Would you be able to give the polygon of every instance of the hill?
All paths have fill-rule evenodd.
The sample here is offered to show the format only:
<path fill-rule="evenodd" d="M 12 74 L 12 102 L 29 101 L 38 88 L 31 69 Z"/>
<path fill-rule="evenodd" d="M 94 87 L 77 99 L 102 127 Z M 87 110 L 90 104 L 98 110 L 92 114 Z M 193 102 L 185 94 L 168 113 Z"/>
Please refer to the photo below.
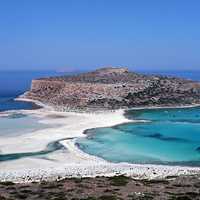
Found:
<path fill-rule="evenodd" d="M 90 72 L 72 76 L 66 76 L 43 78 L 32 81 L 31 89 L 23 95 L 23 98 L 38 100 L 49 105 L 67 110 L 93 110 L 112 109 L 127 108 L 149 106 L 179 106 L 195 104 L 200 104 L 200 83 L 180 78 L 164 76 L 145 75 L 131 72 L 126 68 L 118 68 L 114 67 L 112 68 L 103 68 Z"/>

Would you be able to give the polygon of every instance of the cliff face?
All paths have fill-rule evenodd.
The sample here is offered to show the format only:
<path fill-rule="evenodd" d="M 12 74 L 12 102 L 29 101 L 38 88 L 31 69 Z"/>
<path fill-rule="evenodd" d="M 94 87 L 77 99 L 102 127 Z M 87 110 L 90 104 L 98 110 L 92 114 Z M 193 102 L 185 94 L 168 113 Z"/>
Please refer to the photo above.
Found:
<path fill-rule="evenodd" d="M 160 76 L 148 76 L 135 73 L 129 72 L 127 68 L 103 68 L 95 71 L 74 76 L 51 77 L 34 80 L 32 82 L 31 90 L 25 93 L 23 97 L 40 101 L 47 104 L 68 109 L 110 109 L 129 108 L 137 106 L 165 106 L 184 105 L 200 103 L 200 83 L 179 78 L 175 78 Z"/>

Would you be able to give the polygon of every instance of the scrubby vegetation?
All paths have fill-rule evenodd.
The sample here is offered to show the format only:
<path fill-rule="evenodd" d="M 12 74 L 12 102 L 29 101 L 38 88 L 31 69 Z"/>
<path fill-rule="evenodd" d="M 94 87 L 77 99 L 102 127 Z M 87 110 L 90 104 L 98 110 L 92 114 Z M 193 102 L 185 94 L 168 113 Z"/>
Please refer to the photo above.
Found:
<path fill-rule="evenodd" d="M 129 181 L 130 179 L 128 177 L 121 175 L 119 176 L 110 177 L 109 180 L 111 181 L 111 185 L 116 186 L 126 186 L 126 185 Z"/>
<path fill-rule="evenodd" d="M 132 179 L 128 177 L 120 175 L 121 176 L 107 177 L 85 178 L 71 178 L 63 180 L 50 182 L 44 181 L 39 183 L 15 184 L 11 182 L 0 182 L 0 200 L 68 200 L 155 200 L 200 200 L 200 175 L 196 176 L 168 177 L 168 179 L 160 180 L 138 180 Z"/>

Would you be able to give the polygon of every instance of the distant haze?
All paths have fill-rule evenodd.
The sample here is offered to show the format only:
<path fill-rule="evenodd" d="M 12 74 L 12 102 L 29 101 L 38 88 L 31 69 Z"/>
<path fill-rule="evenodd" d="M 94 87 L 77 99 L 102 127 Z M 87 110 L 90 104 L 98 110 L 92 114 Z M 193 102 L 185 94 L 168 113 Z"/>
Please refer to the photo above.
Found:
<path fill-rule="evenodd" d="M 54 70 L 62 72 L 67 71 L 87 70 L 103 66 L 127 66 L 131 69 L 142 70 L 196 70 L 200 69 L 200 58 L 199 54 L 200 50 L 200 1 L 196 0 L 168 0 L 164 1 L 158 0 L 56 0 L 6 0 L 0 2 L 0 70 Z"/>

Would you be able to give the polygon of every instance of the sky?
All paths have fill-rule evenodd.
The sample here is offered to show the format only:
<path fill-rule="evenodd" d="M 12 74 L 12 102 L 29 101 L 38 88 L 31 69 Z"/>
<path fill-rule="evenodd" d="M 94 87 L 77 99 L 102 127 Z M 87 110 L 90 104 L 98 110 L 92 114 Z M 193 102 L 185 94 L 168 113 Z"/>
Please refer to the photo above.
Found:
<path fill-rule="evenodd" d="M 0 0 L 0 70 L 48 70 L 67 71 L 91 69 L 103 66 L 127 66 L 132 69 L 157 70 L 200 70 L 200 0 Z"/>

